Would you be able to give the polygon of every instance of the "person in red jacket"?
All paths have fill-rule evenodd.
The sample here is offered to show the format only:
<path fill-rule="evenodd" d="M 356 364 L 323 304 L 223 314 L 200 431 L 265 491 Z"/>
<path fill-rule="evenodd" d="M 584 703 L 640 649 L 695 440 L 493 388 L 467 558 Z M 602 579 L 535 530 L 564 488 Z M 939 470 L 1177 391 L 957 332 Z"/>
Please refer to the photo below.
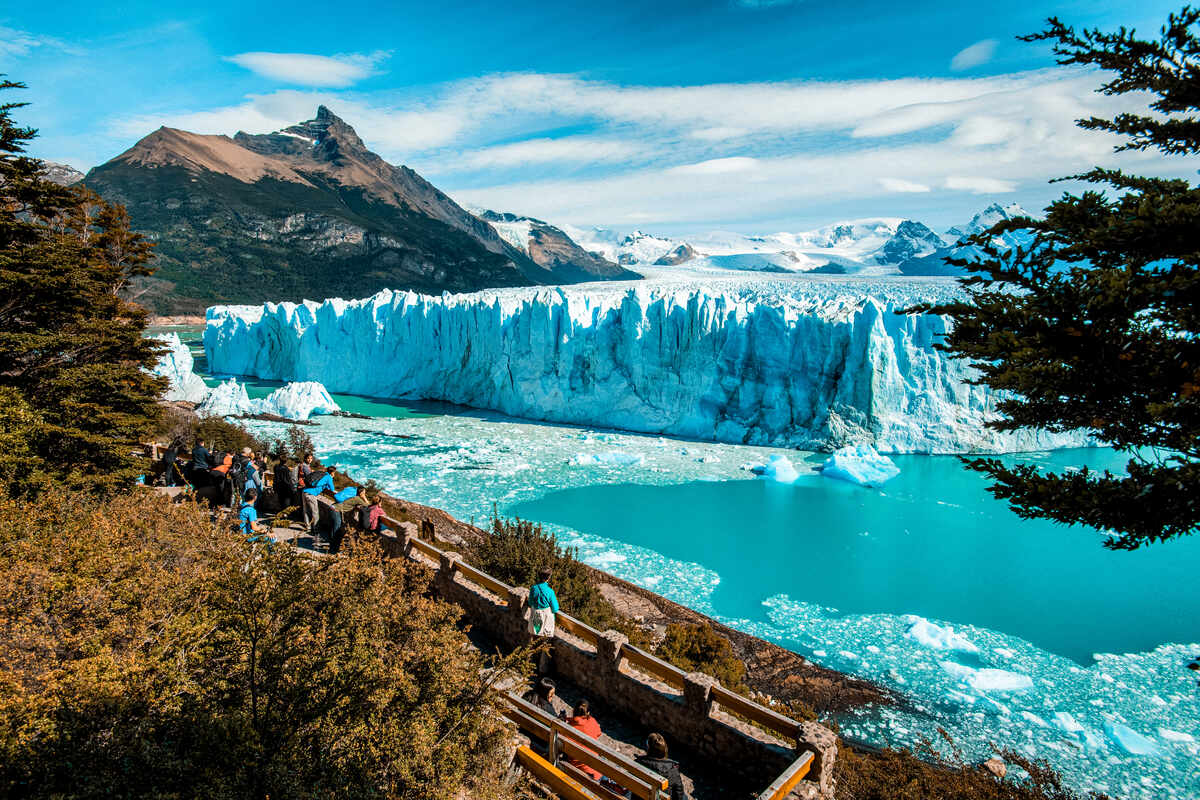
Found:
<path fill-rule="evenodd" d="M 595 739 L 599 739 L 602 732 L 597 720 L 590 713 L 590 708 L 587 700 L 580 700 L 573 709 L 573 714 L 566 719 L 567 724 L 589 737 Z M 601 773 L 590 767 L 574 759 L 567 759 L 569 763 L 578 768 L 594 780 L 601 781 Z"/>

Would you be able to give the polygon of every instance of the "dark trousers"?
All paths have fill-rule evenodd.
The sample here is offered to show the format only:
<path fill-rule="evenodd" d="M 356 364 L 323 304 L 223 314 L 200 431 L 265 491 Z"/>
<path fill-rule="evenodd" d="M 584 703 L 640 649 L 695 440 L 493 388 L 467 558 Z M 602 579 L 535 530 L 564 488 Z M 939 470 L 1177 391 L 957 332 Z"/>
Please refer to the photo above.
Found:
<path fill-rule="evenodd" d="M 332 521 L 331 526 L 329 553 L 333 554 L 338 552 L 343 539 L 345 535 L 345 527 L 342 513 L 339 510 L 331 508 L 330 513 Z"/>

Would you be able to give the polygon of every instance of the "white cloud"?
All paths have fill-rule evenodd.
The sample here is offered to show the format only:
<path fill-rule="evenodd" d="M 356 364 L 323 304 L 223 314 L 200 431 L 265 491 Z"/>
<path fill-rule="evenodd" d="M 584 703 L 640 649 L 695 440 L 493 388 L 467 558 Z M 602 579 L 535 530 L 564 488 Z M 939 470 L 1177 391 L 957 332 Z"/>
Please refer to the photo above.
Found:
<path fill-rule="evenodd" d="M 950 68 L 954 71 L 961 71 L 973 68 L 989 62 L 993 58 L 998 42 L 994 39 L 986 39 L 975 43 L 961 50 L 951 59 Z"/>
<path fill-rule="evenodd" d="M 742 138 L 751 133 L 744 128 L 721 126 L 690 131 L 687 135 L 691 138 L 704 141 L 722 141 Z"/>
<path fill-rule="evenodd" d="M 578 164 L 619 161 L 629 158 L 639 151 L 635 143 L 614 139 L 603 139 L 595 137 L 576 136 L 556 139 L 537 138 L 470 151 L 448 161 L 445 166 L 478 169 L 493 167 L 498 168 L 557 162 L 570 162 Z"/>
<path fill-rule="evenodd" d="M 927 185 L 911 181 L 887 177 L 879 178 L 879 183 L 887 192 L 898 193 L 926 193 L 931 191 L 931 187 Z"/>
<path fill-rule="evenodd" d="M 26 56 L 39 48 L 45 47 L 65 52 L 71 55 L 81 55 L 83 50 L 55 37 L 46 36 L 4 26 L 0 26 L 0 60 L 4 60 Z"/>
<path fill-rule="evenodd" d="M 1016 184 L 1011 181 L 988 177 L 949 176 L 945 181 L 944 185 L 947 189 L 959 191 L 966 191 L 976 194 L 988 194 L 1009 193 L 1016 190 Z"/>
<path fill-rule="evenodd" d="M 388 53 L 382 52 L 328 56 L 298 53 L 246 52 L 225 59 L 264 77 L 283 82 L 304 86 L 337 88 L 346 87 L 374 74 L 376 65 L 387 57 Z"/>
<path fill-rule="evenodd" d="M 671 169 L 673 173 L 684 175 L 721 175 L 751 171 L 757 168 L 759 164 L 757 159 L 750 157 L 729 157 L 707 160 L 702 162 L 677 166 Z"/>

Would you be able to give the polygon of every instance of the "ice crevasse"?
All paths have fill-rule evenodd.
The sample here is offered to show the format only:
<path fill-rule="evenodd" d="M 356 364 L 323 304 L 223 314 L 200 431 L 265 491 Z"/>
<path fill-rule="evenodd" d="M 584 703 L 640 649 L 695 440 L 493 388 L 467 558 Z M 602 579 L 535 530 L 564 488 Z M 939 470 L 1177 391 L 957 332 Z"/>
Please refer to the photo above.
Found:
<path fill-rule="evenodd" d="M 1081 445 L 1075 436 L 992 432 L 983 424 L 995 415 L 995 394 L 967 383 L 970 368 L 933 348 L 948 324 L 940 315 L 896 313 L 918 301 L 947 299 L 953 286 L 897 282 L 877 285 L 779 283 L 774 286 L 730 285 L 723 289 L 693 285 L 503 289 L 439 297 L 386 290 L 363 300 L 210 307 L 203 341 L 213 372 L 284 381 L 319 381 L 331 391 L 380 397 L 441 400 L 526 418 L 737 443 L 821 450 L 865 442 L 889 453 L 999 452 Z"/>

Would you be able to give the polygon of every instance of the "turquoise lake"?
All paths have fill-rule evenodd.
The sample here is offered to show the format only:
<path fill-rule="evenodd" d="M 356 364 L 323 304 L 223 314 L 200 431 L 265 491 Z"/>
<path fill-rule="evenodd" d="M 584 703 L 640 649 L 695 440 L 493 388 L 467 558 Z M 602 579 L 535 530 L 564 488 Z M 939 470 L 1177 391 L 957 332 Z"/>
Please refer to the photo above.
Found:
<path fill-rule="evenodd" d="M 825 458 L 815 453 L 700 442 L 533 422 L 451 405 L 332 395 L 344 409 L 370 418 L 318 417 L 306 428 L 323 460 L 377 482 L 396 496 L 442 508 L 462 519 L 484 525 L 493 509 L 544 523 L 585 562 L 828 666 L 876 681 L 905 697 L 905 705 L 856 709 L 838 719 L 844 734 L 880 744 L 912 746 L 947 731 L 966 758 L 984 758 L 999 744 L 1051 762 L 1074 788 L 1145 800 L 1200 797 L 1200 686 L 1186 664 L 1200 656 L 1200 538 L 1187 538 L 1131 552 L 1106 550 L 1101 532 L 1021 519 L 986 492 L 986 481 L 950 456 L 892 456 L 901 473 L 880 490 L 824 478 L 811 469 Z M 1126 458 L 1107 449 L 1081 449 L 1008 456 L 1054 470 L 1088 467 L 1121 471 Z M 802 476 L 789 485 L 756 478 L 751 468 L 781 453 L 792 459 Z M 1122 741 L 1121 730 L 1134 730 L 1155 748 L 1153 755 L 1131 752 Z M 267 441 L 285 435 L 287 424 L 245 421 Z M 261 398 L 281 384 L 247 378 L 248 395 Z M 198 356 L 197 372 L 206 372 L 197 334 L 181 331 Z M 593 463 L 595 455 L 621 455 L 624 465 Z"/>

